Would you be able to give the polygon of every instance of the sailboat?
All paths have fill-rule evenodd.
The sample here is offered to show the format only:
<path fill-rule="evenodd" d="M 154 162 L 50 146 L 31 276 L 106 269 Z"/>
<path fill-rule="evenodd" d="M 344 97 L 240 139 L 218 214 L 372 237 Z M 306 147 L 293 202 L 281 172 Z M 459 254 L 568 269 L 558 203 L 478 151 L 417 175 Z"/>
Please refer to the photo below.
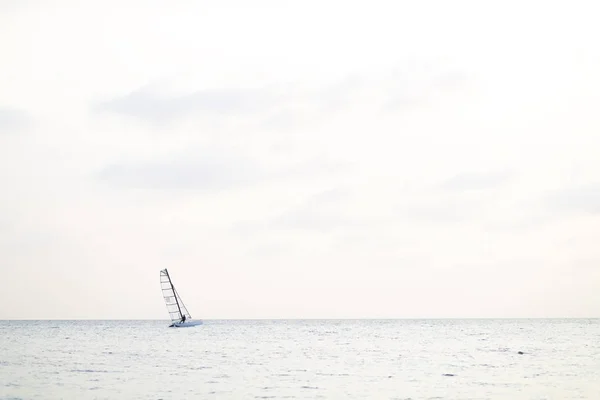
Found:
<path fill-rule="evenodd" d="M 188 311 L 173 284 L 167 269 L 165 269 L 160 271 L 160 280 L 162 292 L 169 315 L 172 323 L 169 327 L 186 327 L 202 325 L 202 320 L 193 320 L 191 315 Z"/>

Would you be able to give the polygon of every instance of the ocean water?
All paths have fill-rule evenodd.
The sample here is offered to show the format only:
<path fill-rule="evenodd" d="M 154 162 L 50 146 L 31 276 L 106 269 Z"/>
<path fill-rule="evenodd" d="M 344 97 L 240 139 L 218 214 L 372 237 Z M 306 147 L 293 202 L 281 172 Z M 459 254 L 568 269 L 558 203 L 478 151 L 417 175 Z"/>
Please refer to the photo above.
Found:
<path fill-rule="evenodd" d="M 370 399 L 600 399 L 600 319 L 562 320 L 345 320 L 205 321 L 205 325 L 191 328 L 167 328 L 166 321 L 0 321 L 0 399 Z"/>

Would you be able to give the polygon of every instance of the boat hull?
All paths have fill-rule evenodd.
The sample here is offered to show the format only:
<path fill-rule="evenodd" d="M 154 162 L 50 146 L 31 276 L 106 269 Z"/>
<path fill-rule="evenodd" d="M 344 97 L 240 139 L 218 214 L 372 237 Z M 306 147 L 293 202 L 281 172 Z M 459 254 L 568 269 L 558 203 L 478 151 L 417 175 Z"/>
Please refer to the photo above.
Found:
<path fill-rule="evenodd" d="M 204 323 L 200 320 L 189 320 L 191 321 L 186 321 L 182 323 L 180 322 L 174 323 L 169 326 L 170 327 L 179 327 L 177 328 L 186 327 L 191 327 L 201 325 Z"/>

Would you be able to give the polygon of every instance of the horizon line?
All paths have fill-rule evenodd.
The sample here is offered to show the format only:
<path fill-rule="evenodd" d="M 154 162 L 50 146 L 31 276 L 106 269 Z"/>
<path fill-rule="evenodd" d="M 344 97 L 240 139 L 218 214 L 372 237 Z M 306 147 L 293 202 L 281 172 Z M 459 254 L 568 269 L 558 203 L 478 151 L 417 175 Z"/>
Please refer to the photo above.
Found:
<path fill-rule="evenodd" d="M 341 321 L 378 320 L 453 320 L 545 320 L 568 319 L 572 320 L 591 319 L 600 319 L 600 316 L 579 316 L 575 317 L 318 317 L 277 317 L 273 318 L 267 317 L 241 318 L 199 318 L 194 320 L 211 321 Z M 165 318 L 17 318 L 1 318 L 0 321 L 168 321 L 171 319 Z"/>

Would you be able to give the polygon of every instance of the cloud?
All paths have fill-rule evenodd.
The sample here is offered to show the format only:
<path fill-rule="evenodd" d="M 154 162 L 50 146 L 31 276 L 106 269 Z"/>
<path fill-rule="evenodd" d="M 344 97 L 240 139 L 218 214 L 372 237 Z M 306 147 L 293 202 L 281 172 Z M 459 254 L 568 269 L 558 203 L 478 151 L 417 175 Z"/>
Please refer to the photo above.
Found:
<path fill-rule="evenodd" d="M 346 168 L 345 164 L 340 164 L 321 158 L 315 158 L 273 166 L 267 166 L 250 157 L 226 151 L 207 148 L 192 156 L 188 153 L 181 155 L 173 155 L 167 159 L 140 162 L 118 163 L 107 165 L 95 174 L 96 179 L 103 181 L 120 188 L 131 188 L 165 190 L 202 190 L 214 191 L 291 179 L 299 179 L 317 174 L 330 173 Z"/>
<path fill-rule="evenodd" d="M 437 89 L 447 91 L 460 90 L 466 88 L 469 83 L 473 78 L 464 71 L 456 69 L 450 69 L 450 70 L 440 73 L 433 78 L 432 82 L 432 86 Z"/>
<path fill-rule="evenodd" d="M 30 123 L 30 118 L 25 111 L 12 108 L 0 107 L 0 134 L 6 132 L 17 130 L 22 128 L 26 126 Z"/>
<path fill-rule="evenodd" d="M 243 234 L 271 231 L 310 231 L 324 233 L 328 233 L 338 229 L 344 229 L 365 226 L 366 221 L 346 216 L 342 211 L 343 207 L 352 196 L 352 192 L 348 189 L 339 187 L 321 191 L 312 195 L 300 202 L 288 207 L 282 212 L 263 220 L 245 221 L 234 224 L 233 231 Z"/>
<path fill-rule="evenodd" d="M 356 74 L 352 74 L 340 80 L 308 92 L 306 96 L 308 100 L 315 101 L 318 105 L 318 109 L 323 112 L 339 111 L 343 106 L 348 104 L 354 96 L 360 96 L 363 91 L 368 89 L 372 82 L 366 77 Z"/>
<path fill-rule="evenodd" d="M 34 1 L 32 0 L 4 0 L 0 2 L 0 10 L 6 13 L 11 12 L 22 11 L 27 10 L 28 6 L 31 6 Z"/>
<path fill-rule="evenodd" d="M 424 73 L 409 69 L 402 72 L 395 71 L 369 76 L 354 73 L 338 80 L 312 85 L 299 81 L 288 83 L 277 83 L 261 86 L 204 89 L 184 94 L 169 94 L 163 91 L 156 85 L 147 85 L 122 96 L 95 104 L 92 109 L 102 112 L 109 112 L 159 123 L 168 122 L 191 115 L 215 115 L 219 116 L 250 115 L 259 118 L 258 125 L 262 128 L 279 130 L 319 123 L 356 101 L 364 103 L 365 99 L 387 109 L 398 109 L 398 105 L 412 105 L 431 95 L 433 89 L 442 89 L 449 86 L 458 87 L 465 78 L 466 74 L 460 71 L 448 70 L 439 67 L 440 71 L 428 71 Z"/>
<path fill-rule="evenodd" d="M 108 182 L 118 187 L 125 188 L 158 189 L 184 189 L 207 190 L 224 189 L 257 181 L 264 177 L 265 173 L 259 166 L 249 160 L 239 158 L 231 160 L 207 156 L 192 160 L 177 160 L 135 163 L 124 163 L 108 165 L 96 175 L 99 180 Z"/>
<path fill-rule="evenodd" d="M 333 83 L 309 90 L 302 91 L 298 90 L 294 94 L 282 99 L 276 108 L 265 117 L 260 125 L 263 128 L 275 130 L 292 130 L 320 124 L 351 103 L 354 97 L 367 87 L 368 83 L 365 79 L 357 75 L 352 75 Z"/>
<path fill-rule="evenodd" d="M 93 107 L 98 111 L 105 111 L 157 122 L 165 122 L 192 113 L 212 113 L 224 115 L 236 113 L 244 113 L 262 111 L 271 107 L 280 100 L 281 94 L 269 88 L 239 89 L 223 89 L 201 90 L 182 95 L 174 95 L 162 94 L 154 88 L 147 85 L 124 96 L 107 101 L 101 102 Z"/>
<path fill-rule="evenodd" d="M 497 207 L 501 210 L 495 209 L 494 218 L 483 222 L 483 226 L 486 231 L 507 232 L 513 233 L 518 232 L 525 232 L 537 230 L 547 227 L 557 220 L 557 214 L 543 207 L 540 207 L 538 201 L 530 199 L 526 201 L 518 201 L 511 204 L 508 200 L 509 206 Z"/>
<path fill-rule="evenodd" d="M 476 196 L 466 193 L 458 193 L 452 193 L 442 194 L 424 193 L 420 195 L 412 196 L 396 208 L 399 219 L 412 222 L 433 224 L 441 226 L 448 224 L 460 224 L 474 219 L 481 215 L 490 204 L 490 196 Z"/>
<path fill-rule="evenodd" d="M 261 127 L 276 128 L 295 126 L 308 121 L 320 120 L 327 114 L 340 109 L 348 100 L 348 96 L 355 90 L 361 87 L 363 81 L 360 77 L 352 75 L 333 83 L 311 89 L 299 83 L 289 84 L 275 84 L 249 88 L 227 88 L 205 89 L 186 94 L 169 94 L 160 90 L 157 85 L 147 85 L 122 96 L 107 101 L 103 101 L 93 105 L 93 109 L 100 112 L 109 112 L 150 121 L 164 123 L 189 115 L 210 114 L 223 116 L 236 115 L 257 115 L 262 118 Z"/>
<path fill-rule="evenodd" d="M 476 218 L 485 216 L 486 211 L 498 200 L 498 193 L 493 189 L 499 189 L 513 177 L 513 173 L 505 171 L 495 172 L 462 172 L 435 184 L 428 186 L 404 200 L 397 208 L 399 215 L 408 220 L 432 223 L 449 224 L 462 223 Z"/>
<path fill-rule="evenodd" d="M 246 222 L 236 225 L 242 232 L 298 230 L 328 233 L 338 230 L 349 231 L 355 229 L 381 229 L 408 224 L 422 224 L 444 226 L 448 224 L 459 224 L 485 216 L 486 212 L 493 206 L 498 199 L 497 193 L 491 190 L 507 182 L 513 174 L 492 172 L 490 173 L 467 173 L 459 174 L 439 184 L 417 188 L 404 188 L 401 195 L 395 190 L 390 205 L 386 204 L 386 199 L 391 195 L 387 192 L 389 185 L 385 189 L 374 186 L 369 188 L 359 188 L 352 185 L 326 190 L 311 196 L 300 203 L 289 207 L 285 211 L 263 221 Z M 371 202 L 376 201 L 380 204 L 367 212 L 359 206 L 366 200 L 360 200 L 363 196 Z"/>
<path fill-rule="evenodd" d="M 338 228 L 356 226 L 358 222 L 344 216 L 338 211 L 340 203 L 346 199 L 351 195 L 348 191 L 337 188 L 324 191 L 310 197 L 300 204 L 287 210 L 274 218 L 270 219 L 267 223 L 268 228 L 283 229 L 290 229 L 313 230 L 323 232 L 327 232 Z"/>
<path fill-rule="evenodd" d="M 548 206 L 553 209 L 570 212 L 580 212 L 594 214 L 600 213 L 600 183 L 594 183 L 587 185 L 567 188 L 555 191 L 545 197 L 545 201 Z"/>
<path fill-rule="evenodd" d="M 424 204 L 416 204 L 405 207 L 402 212 L 407 220 L 422 222 L 428 222 L 436 224 L 452 224 L 461 223 L 473 218 L 477 214 L 477 209 L 472 206 L 472 204 L 463 201 L 451 200 L 446 199 L 436 203 Z"/>
<path fill-rule="evenodd" d="M 411 108 L 427 105 L 433 97 L 439 94 L 455 92 L 466 88 L 469 82 L 472 78 L 466 71 L 437 63 L 436 64 L 426 63 L 422 66 L 419 62 L 414 64 L 408 63 L 406 68 L 395 70 L 387 83 L 387 90 L 386 99 L 381 108 L 385 112 L 395 112 L 400 109 Z"/>
<path fill-rule="evenodd" d="M 460 173 L 440 183 L 438 187 L 443 190 L 450 191 L 458 191 L 481 190 L 489 189 L 497 187 L 506 183 L 513 177 L 513 173 L 509 171 L 493 171 L 491 172 L 466 172 Z"/>

